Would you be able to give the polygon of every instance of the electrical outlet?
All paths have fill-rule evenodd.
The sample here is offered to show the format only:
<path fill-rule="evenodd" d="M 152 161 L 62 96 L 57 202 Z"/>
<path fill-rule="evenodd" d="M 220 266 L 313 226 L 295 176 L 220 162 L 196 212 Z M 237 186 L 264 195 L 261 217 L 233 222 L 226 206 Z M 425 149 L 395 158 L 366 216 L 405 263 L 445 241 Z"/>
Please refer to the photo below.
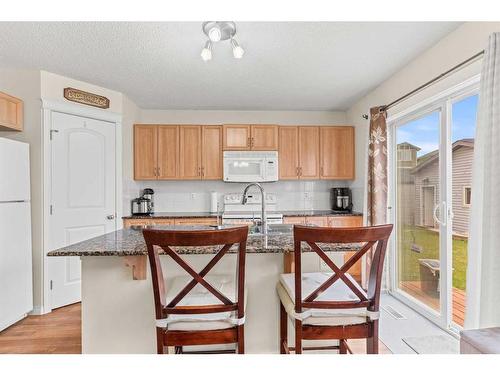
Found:
<path fill-rule="evenodd" d="M 304 192 L 303 195 L 304 199 L 311 199 L 312 195 L 311 192 Z"/>
<path fill-rule="evenodd" d="M 191 193 L 190 196 L 191 200 L 195 200 L 196 198 L 196 193 Z"/>

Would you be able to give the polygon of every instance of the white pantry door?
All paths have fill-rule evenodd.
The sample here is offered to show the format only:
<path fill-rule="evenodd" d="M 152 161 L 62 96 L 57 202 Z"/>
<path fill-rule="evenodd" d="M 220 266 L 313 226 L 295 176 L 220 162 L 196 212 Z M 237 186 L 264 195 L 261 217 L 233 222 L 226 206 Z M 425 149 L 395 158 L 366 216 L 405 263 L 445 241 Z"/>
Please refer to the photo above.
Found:
<path fill-rule="evenodd" d="M 68 114 L 53 112 L 51 130 L 52 169 L 51 190 L 50 250 L 56 249 L 113 231 L 116 227 L 115 208 L 115 124 Z M 55 308 L 80 301 L 81 297 L 81 263 L 79 257 L 49 257 L 49 268 L 51 291 L 51 307 Z"/>

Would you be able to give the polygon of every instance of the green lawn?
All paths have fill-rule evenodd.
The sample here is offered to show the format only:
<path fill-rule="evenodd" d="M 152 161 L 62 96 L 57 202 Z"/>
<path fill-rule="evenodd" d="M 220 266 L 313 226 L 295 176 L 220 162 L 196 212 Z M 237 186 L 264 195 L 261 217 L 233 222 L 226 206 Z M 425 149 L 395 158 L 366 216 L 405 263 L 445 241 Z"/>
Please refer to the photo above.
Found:
<path fill-rule="evenodd" d="M 416 281 L 420 279 L 420 272 L 418 259 L 439 259 L 438 251 L 439 247 L 439 237 L 437 233 L 420 227 L 416 227 L 406 226 L 399 235 L 402 239 L 402 246 L 399 254 L 400 270 L 401 274 L 400 280 L 409 281 Z M 467 245 L 467 239 L 453 239 L 453 256 L 452 254 L 454 272 L 453 273 L 453 287 L 464 290 L 466 286 Z M 411 250 L 412 246 L 422 248 L 421 254 Z"/>

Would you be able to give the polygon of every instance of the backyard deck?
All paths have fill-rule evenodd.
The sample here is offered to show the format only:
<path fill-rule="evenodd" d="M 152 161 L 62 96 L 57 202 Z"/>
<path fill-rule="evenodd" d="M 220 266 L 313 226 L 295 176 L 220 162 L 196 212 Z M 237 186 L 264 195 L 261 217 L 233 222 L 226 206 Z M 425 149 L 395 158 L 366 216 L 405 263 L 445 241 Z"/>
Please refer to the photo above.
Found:
<path fill-rule="evenodd" d="M 420 281 L 406 281 L 401 283 L 401 289 L 435 310 L 439 310 L 439 299 L 436 295 L 431 295 L 423 291 L 420 284 Z M 463 328 L 465 316 L 466 296 L 465 291 L 456 288 L 452 288 L 452 309 L 453 321 Z"/>

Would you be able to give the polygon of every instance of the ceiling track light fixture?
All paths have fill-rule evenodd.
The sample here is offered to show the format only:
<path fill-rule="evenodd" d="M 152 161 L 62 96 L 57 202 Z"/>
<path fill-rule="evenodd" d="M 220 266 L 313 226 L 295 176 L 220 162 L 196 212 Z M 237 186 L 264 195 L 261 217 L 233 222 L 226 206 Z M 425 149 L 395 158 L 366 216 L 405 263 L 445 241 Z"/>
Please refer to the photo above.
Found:
<path fill-rule="evenodd" d="M 230 40 L 234 58 L 241 59 L 245 52 L 235 39 L 236 30 L 236 26 L 234 22 L 230 21 L 210 21 L 203 23 L 202 30 L 209 40 L 206 42 L 201 54 L 203 61 L 209 61 L 212 57 L 212 44 L 222 41 Z"/>

